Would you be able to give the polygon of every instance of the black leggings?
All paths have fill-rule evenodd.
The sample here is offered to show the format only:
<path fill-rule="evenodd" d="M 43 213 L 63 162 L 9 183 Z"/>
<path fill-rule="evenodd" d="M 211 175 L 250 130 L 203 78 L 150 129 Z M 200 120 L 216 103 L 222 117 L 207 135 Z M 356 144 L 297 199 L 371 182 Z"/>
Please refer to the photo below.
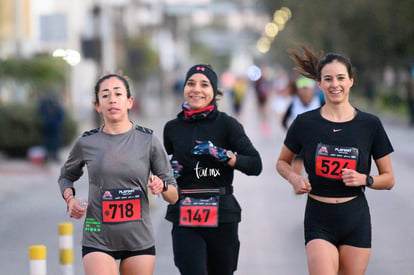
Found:
<path fill-rule="evenodd" d="M 324 203 L 316 200 L 308 196 L 307 205 L 306 204 L 304 227 L 306 244 L 313 239 L 323 239 L 330 242 L 337 247 L 341 245 L 348 245 L 363 248 L 371 248 L 371 222 L 369 209 L 364 193 L 355 198 L 347 202 L 336 204 Z"/>
<path fill-rule="evenodd" d="M 216 228 L 209 228 L 181 227 L 177 225 L 173 225 L 172 232 L 174 259 L 175 264 L 180 271 L 181 275 L 232 275 L 237 268 L 240 243 L 238 236 L 238 223 L 222 223 Z"/>

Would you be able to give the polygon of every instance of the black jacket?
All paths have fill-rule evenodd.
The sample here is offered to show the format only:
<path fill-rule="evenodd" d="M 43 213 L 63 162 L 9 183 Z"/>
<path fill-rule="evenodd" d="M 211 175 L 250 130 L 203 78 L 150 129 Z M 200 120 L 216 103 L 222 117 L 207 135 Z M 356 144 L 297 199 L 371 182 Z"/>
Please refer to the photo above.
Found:
<path fill-rule="evenodd" d="M 243 127 L 237 120 L 223 112 L 218 111 L 216 108 L 207 117 L 200 119 L 185 119 L 183 112 L 179 113 L 176 119 L 167 122 L 164 128 L 164 145 L 168 155 L 172 155 L 183 167 L 181 175 L 177 180 L 178 187 L 181 189 L 190 189 L 226 187 L 228 190 L 232 190 L 232 186 L 234 174 L 234 168 L 248 175 L 259 175 L 262 170 L 262 164 L 260 156 L 245 133 Z M 191 153 L 195 145 L 197 140 L 202 141 L 210 140 L 216 146 L 232 151 L 237 154 L 237 159 L 235 167 L 231 167 L 224 163 L 219 162 L 207 156 L 196 156 Z M 235 197 L 231 193 L 220 196 L 220 202 L 219 222 L 239 222 L 241 219 L 241 209 Z M 167 220 L 174 222 L 178 222 L 178 203 L 175 205 L 169 205 L 166 216 Z"/>

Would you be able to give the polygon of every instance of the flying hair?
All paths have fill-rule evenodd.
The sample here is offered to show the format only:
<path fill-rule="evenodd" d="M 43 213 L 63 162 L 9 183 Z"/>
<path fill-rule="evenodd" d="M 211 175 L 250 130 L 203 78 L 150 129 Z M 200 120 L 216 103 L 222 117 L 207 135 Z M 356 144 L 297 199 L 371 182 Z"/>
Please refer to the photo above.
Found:
<path fill-rule="evenodd" d="M 290 54 L 290 58 L 298 65 L 293 69 L 305 77 L 310 78 L 316 80 L 320 80 L 320 75 L 318 67 L 319 67 L 320 59 L 324 56 L 324 52 L 317 54 L 309 47 L 301 45 L 302 53 L 297 50 L 293 49 L 289 49 L 288 52 Z"/>

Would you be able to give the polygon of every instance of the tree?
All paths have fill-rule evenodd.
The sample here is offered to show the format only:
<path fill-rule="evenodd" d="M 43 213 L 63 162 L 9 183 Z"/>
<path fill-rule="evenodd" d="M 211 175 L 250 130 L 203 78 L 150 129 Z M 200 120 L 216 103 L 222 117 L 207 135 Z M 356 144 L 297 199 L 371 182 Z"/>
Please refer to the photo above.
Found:
<path fill-rule="evenodd" d="M 37 99 L 49 88 L 53 86 L 61 87 L 58 91 L 64 91 L 68 67 L 69 66 L 64 60 L 46 55 L 39 55 L 31 58 L 16 57 L 0 60 L 0 78 L 3 80 L 9 80 L 21 84 L 29 84 L 24 86 L 27 96 L 25 102 L 12 102 L 8 104 L 0 104 L 0 128 L 9 130 L 0 132 L 0 151 L 4 151 L 11 156 L 25 157 L 27 149 L 33 146 L 42 144 L 41 121 L 38 114 L 37 105 Z M 77 131 L 77 124 L 69 114 L 65 116 L 63 124 L 63 145 L 68 145 L 76 135 Z"/>
<path fill-rule="evenodd" d="M 66 78 L 66 72 L 68 65 L 66 62 L 60 59 L 45 55 L 40 55 L 30 58 L 17 57 L 0 60 L 0 77 L 13 80 L 20 82 L 26 83 L 35 88 L 34 90 L 40 90 L 48 86 L 60 84 L 64 83 Z"/>
<path fill-rule="evenodd" d="M 367 69 L 390 64 L 397 66 L 405 66 L 407 58 L 414 54 L 414 1 L 410 0 L 391 1 L 385 0 L 335 0 L 331 1 L 317 0 L 275 0 L 261 0 L 268 10 L 271 17 L 273 12 L 283 6 L 287 7 L 292 10 L 293 15 L 286 28 L 274 42 L 277 54 L 281 53 L 279 49 L 285 50 L 289 47 L 295 47 L 296 43 L 303 43 L 319 50 L 338 52 L 349 56 L 353 62 Z"/>

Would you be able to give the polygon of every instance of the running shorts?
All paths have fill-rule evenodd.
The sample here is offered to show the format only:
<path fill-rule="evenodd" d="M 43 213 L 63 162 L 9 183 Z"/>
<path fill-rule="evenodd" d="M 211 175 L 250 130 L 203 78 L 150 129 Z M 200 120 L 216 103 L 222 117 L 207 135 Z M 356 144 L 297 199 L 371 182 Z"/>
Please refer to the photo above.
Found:
<path fill-rule="evenodd" d="M 371 221 L 369 207 L 365 195 L 363 194 L 349 201 L 343 203 L 335 204 L 321 202 L 314 199 L 309 196 L 308 197 L 305 213 L 304 225 L 305 245 L 313 239 L 322 239 L 327 241 L 338 247 L 342 245 L 348 245 L 363 248 L 371 248 Z"/>

